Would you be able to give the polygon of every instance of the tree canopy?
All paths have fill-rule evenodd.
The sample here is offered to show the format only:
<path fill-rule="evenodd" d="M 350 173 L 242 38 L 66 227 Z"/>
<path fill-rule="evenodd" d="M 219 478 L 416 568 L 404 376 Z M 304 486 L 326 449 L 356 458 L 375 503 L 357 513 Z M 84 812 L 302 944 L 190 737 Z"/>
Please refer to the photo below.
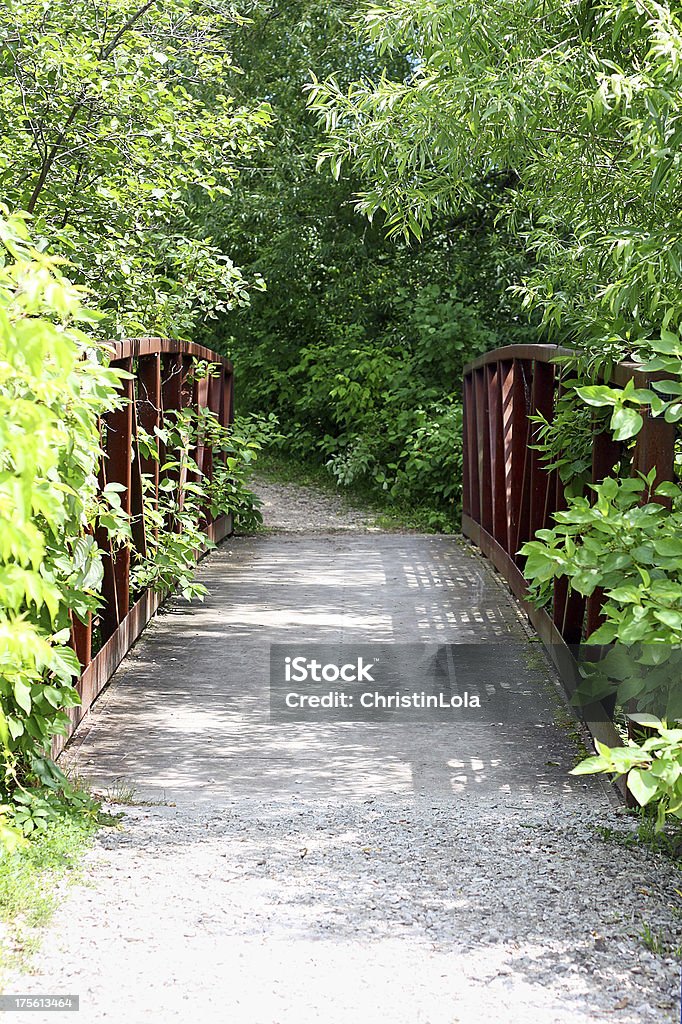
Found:
<path fill-rule="evenodd" d="M 11 207 L 25 210 L 34 217 L 33 234 L 70 258 L 80 282 L 88 285 L 106 316 L 102 329 L 114 334 L 159 332 L 182 337 L 208 317 L 247 300 L 247 284 L 227 254 L 214 245 L 209 228 L 200 230 L 191 214 L 200 196 L 205 203 L 230 192 L 242 164 L 263 146 L 263 130 L 271 118 L 267 101 L 245 106 L 236 100 L 231 87 L 238 74 L 231 53 L 235 36 L 244 28 L 230 3 L 187 0 L 118 0 L 114 3 L 84 2 L 26 3 L 10 0 L 4 6 L 0 55 L 0 192 Z"/>
<path fill-rule="evenodd" d="M 338 177 L 345 162 L 367 177 L 367 186 L 358 192 L 357 207 L 371 217 L 383 211 L 390 233 L 421 235 L 437 216 L 494 199 L 495 212 L 532 255 L 531 271 L 513 283 L 526 307 L 538 307 L 547 330 L 595 351 L 603 358 L 636 344 L 651 331 L 680 325 L 681 226 L 677 182 L 680 154 L 682 23 L 671 5 L 639 0 L 549 5 L 542 0 L 503 0 L 499 3 L 440 0 L 395 1 L 360 12 L 354 21 L 361 41 L 387 57 L 400 53 L 410 62 L 409 72 L 401 77 L 385 74 L 343 85 L 333 76 L 310 84 L 310 103 L 322 117 L 329 136 L 320 156 Z"/>

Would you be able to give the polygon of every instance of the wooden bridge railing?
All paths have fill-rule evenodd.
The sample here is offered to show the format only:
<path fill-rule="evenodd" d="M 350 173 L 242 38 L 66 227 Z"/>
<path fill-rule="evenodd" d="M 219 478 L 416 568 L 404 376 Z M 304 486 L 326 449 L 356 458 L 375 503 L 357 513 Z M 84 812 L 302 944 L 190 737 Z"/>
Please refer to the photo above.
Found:
<path fill-rule="evenodd" d="M 103 457 L 99 474 L 100 488 L 114 482 L 123 486 L 120 496 L 123 509 L 130 518 L 135 548 L 144 554 L 146 547 L 144 503 L 159 501 L 159 462 L 145 455 L 138 445 L 138 426 L 153 436 L 155 428 L 163 429 L 165 415 L 174 410 L 209 408 L 225 427 L 233 421 L 233 368 L 228 360 L 204 346 L 158 338 L 142 338 L 114 343 L 111 364 L 132 373 L 133 377 L 123 383 L 123 394 L 128 400 L 125 407 L 107 415 L 102 426 Z M 131 547 L 114 549 L 104 530 L 97 535 L 98 546 L 104 551 L 103 608 L 84 625 L 74 616 L 72 626 L 72 643 L 83 669 L 78 686 L 82 704 L 70 710 L 71 734 L 163 600 L 163 594 L 148 589 L 133 602 L 130 585 Z M 207 535 L 216 542 L 232 532 L 231 516 L 213 519 L 207 507 L 203 512 Z M 213 457 L 210 448 L 199 448 L 195 454 L 197 464 L 208 479 L 212 479 Z M 198 379 L 190 372 L 195 360 L 208 361 L 216 366 L 216 375 Z M 149 474 L 155 486 L 145 494 L 142 485 L 142 474 Z M 63 747 L 67 737 L 57 737 L 52 745 L 55 757 Z M 172 456 L 159 441 L 161 459 Z M 96 639 L 97 650 L 93 653 L 93 633 Z"/>
<path fill-rule="evenodd" d="M 537 434 L 529 416 L 540 413 L 551 423 L 562 384 L 562 366 L 555 357 L 569 352 L 551 345 L 514 345 L 487 353 L 464 368 L 463 506 L 462 530 L 489 558 L 517 596 L 548 649 L 570 691 L 576 686 L 576 664 L 570 650 L 585 640 L 599 626 L 602 595 L 596 592 L 588 601 L 569 591 L 564 580 L 556 583 L 551 607 L 539 609 L 525 601 L 527 586 L 522 573 L 523 561 L 518 549 L 541 529 L 553 526 L 552 513 L 567 507 L 559 472 L 544 470 L 539 452 L 532 449 Z M 633 448 L 614 439 L 595 424 L 592 441 L 592 483 L 604 479 L 619 461 L 642 473 L 657 468 L 656 483 L 673 479 L 675 425 L 647 415 L 643 407 L 644 424 Z M 656 374 L 646 374 L 634 363 L 622 363 L 615 368 L 608 385 L 621 388 L 631 379 L 636 387 L 647 387 Z M 606 741 L 614 740 L 610 728 L 603 731 Z"/>

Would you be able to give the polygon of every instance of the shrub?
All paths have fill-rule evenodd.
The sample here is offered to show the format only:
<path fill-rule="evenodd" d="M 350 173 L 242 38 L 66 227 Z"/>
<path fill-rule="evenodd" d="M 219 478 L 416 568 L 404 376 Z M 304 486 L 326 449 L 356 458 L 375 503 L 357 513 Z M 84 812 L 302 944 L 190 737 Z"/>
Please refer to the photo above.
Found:
<path fill-rule="evenodd" d="M 102 573 L 100 554 L 91 532 L 102 500 L 97 497 L 97 468 L 100 456 L 98 417 L 118 404 L 119 373 L 106 367 L 104 353 L 79 326 L 95 319 L 82 304 L 82 293 L 63 276 L 59 260 L 33 250 L 25 220 L 1 207 L 0 212 L 0 566 L 0 789 L 3 830 L 0 839 L 9 842 L 12 824 L 26 834 L 45 825 L 58 802 L 74 797 L 62 774 L 46 755 L 51 738 L 65 730 L 68 708 L 80 700 L 72 683 L 81 669 L 68 641 L 72 619 L 96 609 Z"/>

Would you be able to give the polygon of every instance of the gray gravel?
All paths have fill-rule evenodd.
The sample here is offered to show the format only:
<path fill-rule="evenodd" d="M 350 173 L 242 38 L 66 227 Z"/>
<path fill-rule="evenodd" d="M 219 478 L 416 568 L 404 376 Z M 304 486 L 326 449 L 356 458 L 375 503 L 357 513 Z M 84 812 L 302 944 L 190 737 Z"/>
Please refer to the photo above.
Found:
<path fill-rule="evenodd" d="M 31 990 L 80 993 L 84 1021 L 235 1021 L 241 1024 L 304 1024 L 392 1021 L 396 1024 L 475 1024 L 487 1020 L 512 1024 L 581 1024 L 596 1021 L 644 1024 L 674 1020 L 673 997 L 678 969 L 672 960 L 650 954 L 639 937 L 644 925 L 678 943 L 682 936 L 668 909 L 678 882 L 669 866 L 654 856 L 604 843 L 594 835 L 595 813 L 573 809 L 568 820 L 561 801 L 519 811 L 492 804 L 472 814 L 472 806 L 376 800 L 357 805 L 290 800 L 285 802 L 243 801 L 203 812 L 163 806 L 128 808 L 122 831 L 103 833 L 88 863 L 92 886 L 75 889 L 46 943 Z"/>
<path fill-rule="evenodd" d="M 242 1024 L 419 1024 L 671 1024 L 677 1019 L 678 964 L 670 953 L 682 945 L 681 876 L 660 855 L 601 837 L 601 826 L 627 837 L 636 827 L 601 782 L 567 776 L 577 752 L 565 728 L 334 724 L 318 729 L 269 723 L 258 708 L 267 668 L 254 672 L 254 657 L 273 634 L 361 639 L 364 635 L 453 641 L 471 634 L 528 643 L 517 609 L 486 564 L 455 539 L 376 535 L 341 536 L 322 524 L 333 512 L 328 499 L 286 488 L 269 496 L 287 506 L 267 509 L 270 524 L 288 522 L 283 535 L 248 538 L 225 544 L 201 565 L 200 576 L 212 592 L 202 607 L 174 601 L 150 627 L 76 737 L 69 763 L 100 786 L 123 816 L 121 828 L 103 830 L 87 859 L 85 883 L 64 891 L 64 906 L 46 933 L 33 975 L 13 978 L 5 991 L 80 994 L 82 1024 L 191 1021 Z M 645 931 L 661 941 L 664 952 L 652 954 L 642 937 Z M 74 1017 L 50 1013 L 45 1024 Z M 235 678 L 252 689 L 234 692 Z"/>
<path fill-rule="evenodd" d="M 298 533 L 345 531 L 377 531 L 375 515 L 352 505 L 340 491 L 339 495 L 323 493 L 315 488 L 276 482 L 258 475 L 251 484 L 253 490 L 261 500 L 265 524 L 270 530 Z"/>

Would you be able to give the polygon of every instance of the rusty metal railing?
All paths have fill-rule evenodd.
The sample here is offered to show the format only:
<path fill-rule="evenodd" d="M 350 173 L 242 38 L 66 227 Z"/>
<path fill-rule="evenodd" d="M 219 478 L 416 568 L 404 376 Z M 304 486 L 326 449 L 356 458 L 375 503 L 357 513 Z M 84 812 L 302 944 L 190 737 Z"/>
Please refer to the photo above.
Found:
<path fill-rule="evenodd" d="M 111 365 L 126 370 L 134 376 L 122 383 L 122 392 L 128 400 L 125 407 L 106 415 L 102 427 L 104 457 L 99 470 L 100 488 L 114 482 L 123 486 L 120 496 L 123 510 L 131 519 L 134 548 L 144 556 L 146 550 L 144 502 L 159 502 L 159 461 L 145 455 L 138 445 L 138 426 L 153 436 L 155 428 L 163 429 L 165 415 L 174 410 L 208 408 L 225 427 L 233 421 L 233 368 L 228 360 L 204 346 L 152 337 L 114 342 Z M 71 735 L 160 604 L 164 595 L 148 589 L 133 602 L 130 585 L 131 551 L 129 546 L 114 549 L 104 530 L 95 537 L 103 553 L 103 607 L 84 624 L 74 616 L 72 620 L 72 643 L 83 669 L 78 684 L 82 704 L 69 710 Z M 209 507 L 202 510 L 206 534 L 216 542 L 228 535 L 233 527 L 230 515 L 213 519 Z M 194 454 L 199 469 L 210 481 L 213 473 L 213 454 L 208 447 L 199 447 Z M 216 366 L 215 375 L 198 379 L 190 373 L 195 360 L 208 361 Z M 68 737 L 57 737 L 53 743 L 53 756 L 58 755 Z M 142 474 L 149 474 L 154 486 L 145 495 L 142 484 Z M 159 440 L 161 459 L 172 456 Z M 93 653 L 93 632 L 96 636 L 98 649 Z"/>
<path fill-rule="evenodd" d="M 542 528 L 551 528 L 553 513 L 567 506 L 559 472 L 544 470 L 539 452 L 530 447 L 535 443 L 535 428 L 529 417 L 540 412 L 551 423 L 565 372 L 555 357 L 571 353 L 552 345 L 514 345 L 487 353 L 464 367 L 463 507 L 462 530 L 492 562 L 521 601 L 527 615 L 545 643 L 569 690 L 576 686 L 576 664 L 570 648 L 581 644 L 599 625 L 603 596 L 599 591 L 587 600 L 569 590 L 565 580 L 556 582 L 551 606 L 539 609 L 526 601 L 527 588 L 519 549 Z M 592 443 L 592 483 L 601 481 L 618 462 L 644 474 L 656 467 L 656 483 L 673 479 L 675 426 L 640 409 L 645 421 L 634 445 L 616 441 L 599 426 L 596 417 Z M 661 374 L 645 374 L 634 362 L 616 365 L 608 384 L 622 388 L 631 379 L 639 389 Z M 604 739 L 614 740 L 608 728 Z"/>

